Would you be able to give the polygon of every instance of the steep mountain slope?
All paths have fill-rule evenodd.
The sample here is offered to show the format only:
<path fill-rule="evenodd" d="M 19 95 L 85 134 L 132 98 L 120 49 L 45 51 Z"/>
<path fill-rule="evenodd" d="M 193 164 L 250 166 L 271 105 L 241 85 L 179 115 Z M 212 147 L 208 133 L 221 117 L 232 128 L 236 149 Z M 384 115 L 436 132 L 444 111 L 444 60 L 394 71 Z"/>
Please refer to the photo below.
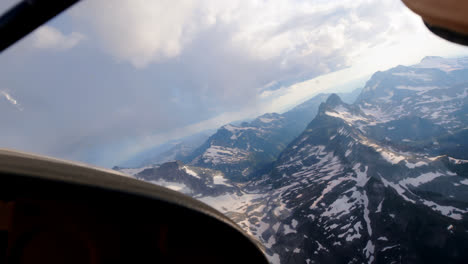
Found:
<path fill-rule="evenodd" d="M 406 259 L 413 263 L 442 262 L 453 262 L 461 257 L 467 258 L 468 220 L 463 217 L 468 215 L 468 179 L 466 174 L 458 174 L 446 166 L 443 157 L 429 157 L 419 153 L 402 152 L 366 137 L 359 126 L 373 117 L 363 113 L 357 105 L 347 105 L 341 102 L 337 96 L 331 96 L 318 115 L 309 125 L 304 133 L 295 140 L 280 156 L 272 173 L 253 185 L 257 188 L 261 186 L 269 186 L 270 198 L 285 209 L 279 213 L 267 208 L 261 222 L 268 226 L 260 236 L 264 242 L 272 241 L 270 251 L 279 255 L 282 263 L 294 263 L 309 259 L 316 262 L 349 263 L 387 263 Z M 451 159 L 456 162 L 465 162 Z"/>
<path fill-rule="evenodd" d="M 254 172 L 275 160 L 277 156 L 295 136 L 300 133 L 300 127 L 293 127 L 291 123 L 283 116 L 278 114 L 266 114 L 248 123 L 244 122 L 240 126 L 226 125 L 221 128 L 205 142 L 202 146 L 195 150 L 190 161 L 191 165 L 211 168 L 223 171 L 230 179 L 240 181 L 247 178 Z"/>
<path fill-rule="evenodd" d="M 464 65 L 465 68 L 449 68 L 445 64 L 450 64 L 451 60 L 444 64 L 443 61 L 433 57 L 427 57 L 419 64 L 411 67 L 399 66 L 388 71 L 376 73 L 366 85 L 358 99 L 358 103 L 365 113 L 374 116 L 379 123 L 399 119 L 404 116 L 418 116 L 430 120 L 434 123 L 443 127 L 453 132 L 463 127 L 467 120 L 465 103 L 468 93 L 468 59 L 460 59 L 456 60 L 460 66 Z M 436 65 L 433 60 L 439 63 L 439 68 L 424 68 L 428 65 Z"/>
<path fill-rule="evenodd" d="M 366 124 L 365 132 L 376 138 L 386 136 L 391 142 L 404 148 L 417 148 L 435 155 L 447 154 L 464 159 L 468 158 L 467 148 L 468 144 L 466 137 L 467 133 L 466 129 L 468 122 L 468 58 L 454 59 L 445 59 L 438 57 L 425 57 L 420 64 L 409 67 L 399 66 L 388 71 L 374 74 L 359 97 L 357 103 L 364 113 L 371 115 L 374 119 Z M 395 130 L 397 126 L 401 131 Z"/>

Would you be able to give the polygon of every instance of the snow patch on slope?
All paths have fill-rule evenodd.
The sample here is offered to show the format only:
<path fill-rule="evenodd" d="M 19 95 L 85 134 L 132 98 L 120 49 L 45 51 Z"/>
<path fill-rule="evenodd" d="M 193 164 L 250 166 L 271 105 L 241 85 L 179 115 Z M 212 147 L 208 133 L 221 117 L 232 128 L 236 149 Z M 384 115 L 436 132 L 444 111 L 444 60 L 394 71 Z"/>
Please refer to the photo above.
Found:
<path fill-rule="evenodd" d="M 206 150 L 202 156 L 203 161 L 206 163 L 211 163 L 215 165 L 225 163 L 237 163 L 241 161 L 246 160 L 249 152 L 236 148 L 223 147 L 221 146 L 213 145 Z"/>
<path fill-rule="evenodd" d="M 193 192 L 189 187 L 182 183 L 177 182 L 173 182 L 162 180 L 164 179 L 161 179 L 157 180 L 153 180 L 148 182 L 164 187 L 168 188 L 172 190 L 180 192 L 186 194 L 192 194 Z"/>
<path fill-rule="evenodd" d="M 439 172 L 430 172 L 419 175 L 418 177 L 410 178 L 406 178 L 400 181 L 399 184 L 403 186 L 413 185 L 411 186 L 416 187 L 417 187 L 423 184 L 430 182 L 435 179 L 442 176 L 446 176 L 446 175 Z"/>
<path fill-rule="evenodd" d="M 230 193 L 219 196 L 205 196 L 198 199 L 204 202 L 218 210 L 223 213 L 230 212 L 240 212 L 244 213 L 248 206 L 253 204 L 253 200 L 262 198 L 266 195 L 255 194 L 251 194 L 243 193 L 240 195 Z"/>
<path fill-rule="evenodd" d="M 186 173 L 196 178 L 201 179 L 196 172 L 190 169 L 186 166 L 182 167 L 182 169 L 184 169 Z"/>
<path fill-rule="evenodd" d="M 227 183 L 227 179 L 226 178 L 225 179 L 223 175 L 219 174 L 214 176 L 213 177 L 213 183 L 216 185 L 220 185 L 233 186 Z"/>
<path fill-rule="evenodd" d="M 351 113 L 350 113 L 348 109 L 341 105 L 335 107 L 333 112 L 327 111 L 325 113 L 326 115 L 344 120 L 345 122 L 349 124 L 353 124 L 357 121 L 361 121 L 368 122 L 368 118 L 359 115 L 355 115 Z"/>
<path fill-rule="evenodd" d="M 412 169 L 423 166 L 427 166 L 428 164 L 428 163 L 421 161 L 419 161 L 415 163 L 411 163 L 407 161 L 406 162 L 406 166 L 411 169 Z"/>

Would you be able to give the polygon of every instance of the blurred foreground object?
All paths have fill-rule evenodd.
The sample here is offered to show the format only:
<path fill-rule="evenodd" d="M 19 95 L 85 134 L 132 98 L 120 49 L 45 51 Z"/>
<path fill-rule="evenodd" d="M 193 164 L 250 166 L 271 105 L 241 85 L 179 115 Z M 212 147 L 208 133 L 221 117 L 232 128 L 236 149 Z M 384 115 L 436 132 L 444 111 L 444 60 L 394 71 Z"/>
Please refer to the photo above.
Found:
<path fill-rule="evenodd" d="M 79 1 L 80 0 L 23 0 L 17 4 L 5 13 L 0 16 L 0 53 L 4 50 L 33 31 L 37 28 Z"/>
<path fill-rule="evenodd" d="M 94 263 L 225 263 L 267 263 L 265 258 L 258 244 L 228 218 L 214 209 L 196 200 L 177 192 L 132 178 L 116 172 L 29 154 L 0 149 L 0 263 L 70 263 Z"/>
<path fill-rule="evenodd" d="M 468 45 L 468 1 L 464 0 L 402 0 L 409 9 L 421 16 L 427 27 L 435 34 L 449 41 L 464 45 Z"/>

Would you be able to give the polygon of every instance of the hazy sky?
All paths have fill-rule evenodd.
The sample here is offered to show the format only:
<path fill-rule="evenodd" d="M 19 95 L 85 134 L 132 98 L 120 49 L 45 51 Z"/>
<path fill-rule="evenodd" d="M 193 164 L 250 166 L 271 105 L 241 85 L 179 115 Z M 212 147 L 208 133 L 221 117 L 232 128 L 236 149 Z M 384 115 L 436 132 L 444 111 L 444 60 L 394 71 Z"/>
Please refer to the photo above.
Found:
<path fill-rule="evenodd" d="M 353 89 L 361 86 L 372 73 L 399 65 L 412 65 L 428 55 L 451 57 L 468 55 L 468 48 L 449 43 L 431 34 L 424 26 L 419 17 L 412 13 L 398 0 L 318 0 L 314 1 L 284 0 L 257 1 L 249 0 L 236 1 L 202 0 L 197 1 L 153 0 L 85 0 L 47 24 L 0 55 L 0 146 L 33 152 L 105 166 L 113 166 L 137 152 L 168 140 L 185 136 L 241 119 L 248 118 L 267 112 L 280 112 L 322 91 Z M 4 11 L 17 0 L 5 0 L 0 3 L 0 11 Z"/>

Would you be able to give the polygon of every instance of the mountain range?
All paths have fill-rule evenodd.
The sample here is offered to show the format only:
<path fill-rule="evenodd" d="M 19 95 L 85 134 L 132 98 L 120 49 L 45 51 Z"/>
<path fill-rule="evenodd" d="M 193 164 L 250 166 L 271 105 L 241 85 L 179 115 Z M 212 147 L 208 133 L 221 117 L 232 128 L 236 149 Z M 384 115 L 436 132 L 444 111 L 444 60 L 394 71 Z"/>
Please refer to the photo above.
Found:
<path fill-rule="evenodd" d="M 149 164 L 137 169 L 119 169 L 140 179 L 181 191 L 214 207 L 227 215 L 262 244 L 265 252 L 272 263 L 462 263 L 468 259 L 468 148 L 468 58 L 448 59 L 437 57 L 426 57 L 417 65 L 396 67 L 386 71 L 375 73 L 355 98 L 344 102 L 338 94 L 321 94 L 283 114 L 265 114 L 252 121 L 236 125 L 225 125 L 182 159 L 161 164 Z"/>
<path fill-rule="evenodd" d="M 229 124 L 220 128 L 210 136 L 205 132 L 171 142 L 143 151 L 116 168 L 135 167 L 142 167 L 166 162 L 179 160 L 190 165 L 218 169 L 227 177 L 237 181 L 246 181 L 262 172 L 262 169 L 268 169 L 288 143 L 301 133 L 317 113 L 318 106 L 327 99 L 330 94 L 319 94 L 283 114 L 269 113 L 261 116 L 249 122 L 242 122 L 238 124 Z M 339 94 L 347 101 L 355 101 L 361 89 L 357 89 L 352 92 Z"/>

